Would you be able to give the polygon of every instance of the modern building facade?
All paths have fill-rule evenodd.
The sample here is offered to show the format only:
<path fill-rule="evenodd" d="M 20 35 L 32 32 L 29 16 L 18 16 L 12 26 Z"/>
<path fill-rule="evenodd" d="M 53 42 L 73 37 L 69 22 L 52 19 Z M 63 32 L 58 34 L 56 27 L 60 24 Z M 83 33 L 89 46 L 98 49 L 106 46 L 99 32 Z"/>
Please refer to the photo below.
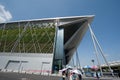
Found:
<path fill-rule="evenodd" d="M 79 45 L 85 33 L 88 28 L 88 24 L 90 24 L 93 19 L 94 16 L 90 15 L 91 16 L 83 16 L 63 17 L 54 18 L 38 19 L 34 20 L 18 21 L 14 22 L 2 23 L 0 25 L 0 67 L 1 71 L 14 71 L 23 72 L 21 71 L 36 73 L 40 73 L 42 74 L 51 72 L 53 73 L 61 69 L 62 69 L 63 66 L 68 64 L 77 48 Z"/>
<path fill-rule="evenodd" d="M 117 76 L 120 76 L 120 61 L 112 61 L 114 62 L 109 62 L 109 64 L 113 72 L 114 74 L 115 72 L 115 76 L 117 73 Z M 108 65 L 104 64 L 101 65 L 103 72 L 110 72 Z"/>

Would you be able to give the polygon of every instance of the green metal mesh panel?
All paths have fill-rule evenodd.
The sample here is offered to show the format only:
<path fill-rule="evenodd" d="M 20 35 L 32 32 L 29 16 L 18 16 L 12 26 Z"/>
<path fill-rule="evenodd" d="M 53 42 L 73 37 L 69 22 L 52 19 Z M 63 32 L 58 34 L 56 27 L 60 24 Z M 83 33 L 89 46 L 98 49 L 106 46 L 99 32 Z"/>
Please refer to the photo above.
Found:
<path fill-rule="evenodd" d="M 27 22 L 25 23 L 21 23 L 15 24 L 17 23 L 10 24 L 6 24 L 0 25 L 0 52 L 7 52 L 24 53 L 52 53 L 53 51 L 54 40 L 55 32 L 55 27 L 54 23 L 33 23 L 35 24 Z"/>

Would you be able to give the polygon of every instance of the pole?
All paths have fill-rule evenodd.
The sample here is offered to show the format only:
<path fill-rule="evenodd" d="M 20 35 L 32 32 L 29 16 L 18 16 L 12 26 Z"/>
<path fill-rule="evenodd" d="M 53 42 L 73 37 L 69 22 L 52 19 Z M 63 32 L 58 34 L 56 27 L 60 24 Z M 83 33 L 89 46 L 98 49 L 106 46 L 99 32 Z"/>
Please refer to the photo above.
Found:
<path fill-rule="evenodd" d="M 78 65 L 80 68 L 81 70 L 80 58 L 79 60 L 78 50 L 76 50 L 76 56 L 78 61 Z M 76 60 L 76 62 L 77 62 L 77 61 Z"/>
<path fill-rule="evenodd" d="M 114 76 L 113 72 L 105 56 L 104 57 L 104 53 L 101 46 L 100 45 L 96 37 L 91 28 L 89 24 L 88 24 L 90 29 L 91 29 L 92 34 L 95 41 L 98 47 L 103 58 L 106 64 L 107 64 L 110 71 L 112 75 L 113 76 Z"/>
<path fill-rule="evenodd" d="M 96 41 L 100 51 L 102 56 L 103 56 L 103 58 L 106 64 L 107 64 L 110 71 L 112 75 L 113 76 L 114 76 L 113 72 L 105 56 L 104 55 L 103 51 L 101 47 L 94 34 L 93 32 L 93 35 L 95 39 L 95 41 Z"/>
<path fill-rule="evenodd" d="M 88 24 L 90 32 L 92 39 L 94 47 L 97 60 L 98 64 L 100 68 L 101 75 L 103 76 L 102 67 L 101 69 L 100 62 L 98 56 L 98 52 L 97 48 L 93 34 L 92 30 L 89 24 Z"/>

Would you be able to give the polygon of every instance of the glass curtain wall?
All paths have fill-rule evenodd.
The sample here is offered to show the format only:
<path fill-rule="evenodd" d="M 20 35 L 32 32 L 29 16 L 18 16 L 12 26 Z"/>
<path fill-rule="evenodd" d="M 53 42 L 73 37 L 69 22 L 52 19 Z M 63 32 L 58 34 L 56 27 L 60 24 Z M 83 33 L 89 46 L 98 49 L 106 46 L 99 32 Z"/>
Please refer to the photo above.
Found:
<path fill-rule="evenodd" d="M 65 63 L 64 64 L 65 60 L 64 57 L 65 59 L 64 55 L 65 57 L 64 52 L 64 28 L 57 27 L 56 32 L 57 30 L 56 34 L 55 45 L 54 53 L 53 64 L 53 73 L 58 73 L 59 70 L 62 69 L 62 68 Z"/>

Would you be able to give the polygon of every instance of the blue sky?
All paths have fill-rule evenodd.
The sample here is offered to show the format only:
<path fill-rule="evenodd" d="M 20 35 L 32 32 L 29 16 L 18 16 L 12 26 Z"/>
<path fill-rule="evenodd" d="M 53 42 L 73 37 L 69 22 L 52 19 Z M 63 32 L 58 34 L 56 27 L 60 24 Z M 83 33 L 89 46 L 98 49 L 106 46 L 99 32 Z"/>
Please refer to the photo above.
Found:
<path fill-rule="evenodd" d="M 95 17 L 91 25 L 94 32 L 98 40 L 102 47 L 108 61 L 115 61 L 120 60 L 120 30 L 120 24 L 119 26 L 120 18 L 120 0 L 0 0 L 0 5 L 4 6 L 5 7 L 4 9 L 8 11 L 12 15 L 8 17 L 5 17 L 6 19 L 11 21 L 22 20 L 34 19 L 45 18 L 55 17 L 74 16 L 91 15 L 95 15 Z M 80 45 L 78 48 L 79 53 L 82 66 L 83 65 L 92 64 L 91 61 L 91 59 L 96 59 L 95 57 L 92 40 L 90 36 L 90 32 L 88 30 Z"/>

